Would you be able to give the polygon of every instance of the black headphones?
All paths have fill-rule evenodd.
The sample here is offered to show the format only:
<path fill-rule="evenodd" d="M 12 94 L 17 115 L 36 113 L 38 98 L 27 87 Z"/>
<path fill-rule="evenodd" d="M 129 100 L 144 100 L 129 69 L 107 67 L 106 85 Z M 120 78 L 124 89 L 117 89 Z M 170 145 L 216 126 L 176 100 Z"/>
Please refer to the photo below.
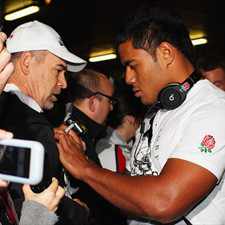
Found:
<path fill-rule="evenodd" d="M 172 110 L 178 107 L 185 101 L 187 94 L 187 93 L 197 81 L 201 79 L 201 76 L 199 72 L 194 71 L 183 83 L 173 83 L 169 84 L 159 92 L 157 103 L 158 104 L 160 109 Z"/>
<path fill-rule="evenodd" d="M 169 84 L 159 92 L 158 99 L 158 100 L 149 107 L 144 117 L 145 118 L 153 118 L 159 109 L 172 110 L 180 106 L 185 100 L 188 92 L 196 82 L 200 80 L 202 76 L 199 72 L 195 71 L 182 83 L 173 83 Z M 143 133 L 144 131 L 144 122 L 143 120 L 141 124 L 141 128 L 140 132 Z"/>

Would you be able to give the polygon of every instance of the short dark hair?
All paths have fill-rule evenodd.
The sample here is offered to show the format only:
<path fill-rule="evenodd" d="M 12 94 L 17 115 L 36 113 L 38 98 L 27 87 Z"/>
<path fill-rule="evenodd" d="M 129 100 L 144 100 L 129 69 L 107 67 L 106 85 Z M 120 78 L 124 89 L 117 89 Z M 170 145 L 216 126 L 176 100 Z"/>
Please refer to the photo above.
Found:
<path fill-rule="evenodd" d="M 191 62 L 194 63 L 194 49 L 193 45 L 189 36 L 189 32 L 182 19 L 177 13 L 171 10 L 164 8 L 160 8 L 156 6 L 150 8 L 149 5 L 144 5 L 139 8 L 135 14 L 130 16 L 118 34 L 116 38 L 116 48 L 122 43 L 128 40 L 131 40 L 134 47 L 137 48 L 141 48 L 147 51 L 154 56 L 155 51 L 158 46 L 164 41 L 169 43 L 182 52 L 185 57 Z"/>
<path fill-rule="evenodd" d="M 203 55 L 205 56 L 200 56 L 197 61 L 197 67 L 200 71 L 204 71 L 205 72 L 219 68 L 223 69 L 225 73 L 225 58 L 223 56 L 219 55 Z"/>
<path fill-rule="evenodd" d="M 72 77 L 69 83 L 67 91 L 68 95 L 68 102 L 74 102 L 75 100 L 82 99 L 89 97 L 95 92 L 100 91 L 101 87 L 101 81 L 102 77 L 108 78 L 105 75 L 97 71 L 90 69 L 83 69 L 83 70 L 77 73 L 71 74 Z"/>

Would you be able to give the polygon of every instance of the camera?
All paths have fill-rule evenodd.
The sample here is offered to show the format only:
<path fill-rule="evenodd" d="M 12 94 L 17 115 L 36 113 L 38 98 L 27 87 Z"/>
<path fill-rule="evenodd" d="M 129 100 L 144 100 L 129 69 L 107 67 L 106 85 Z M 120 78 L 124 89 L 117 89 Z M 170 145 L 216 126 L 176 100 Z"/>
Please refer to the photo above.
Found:
<path fill-rule="evenodd" d="M 5 139 L 0 141 L 0 179 L 18 183 L 26 183 L 34 185 L 38 184 L 42 179 L 43 175 L 44 155 L 44 149 L 43 145 L 39 142 L 35 141 L 20 139 Z"/>
<path fill-rule="evenodd" d="M 71 113 L 68 113 L 64 120 L 64 123 L 68 126 L 65 128 L 65 132 L 68 133 L 71 129 L 80 136 L 82 137 L 86 137 L 85 136 L 87 132 L 87 128 L 79 122 L 75 120 L 74 121 L 71 117 Z"/>

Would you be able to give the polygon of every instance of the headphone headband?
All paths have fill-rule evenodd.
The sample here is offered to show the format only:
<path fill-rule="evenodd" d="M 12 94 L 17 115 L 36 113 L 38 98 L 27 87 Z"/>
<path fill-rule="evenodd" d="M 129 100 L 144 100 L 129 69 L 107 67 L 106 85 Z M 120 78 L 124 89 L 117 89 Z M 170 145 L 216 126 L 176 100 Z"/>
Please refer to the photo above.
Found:
<path fill-rule="evenodd" d="M 187 93 L 192 87 L 195 83 L 201 79 L 201 75 L 197 71 L 193 71 L 193 73 L 182 83 L 176 83 L 168 84 L 168 86 L 162 89 L 159 94 L 158 97 L 158 104 L 159 104 L 161 109 L 172 110 L 178 107 L 185 101 Z"/>
<path fill-rule="evenodd" d="M 180 84 L 183 90 L 187 92 L 188 92 L 195 83 L 201 79 L 201 76 L 199 72 L 198 74 L 195 70 L 184 82 Z"/>

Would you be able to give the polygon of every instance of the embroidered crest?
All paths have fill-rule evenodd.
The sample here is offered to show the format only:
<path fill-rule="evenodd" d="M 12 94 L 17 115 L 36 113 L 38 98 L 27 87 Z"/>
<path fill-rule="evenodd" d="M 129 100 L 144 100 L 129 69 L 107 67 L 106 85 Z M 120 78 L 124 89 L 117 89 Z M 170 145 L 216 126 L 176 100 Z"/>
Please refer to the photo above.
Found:
<path fill-rule="evenodd" d="M 205 135 L 205 136 L 202 141 L 199 147 L 199 149 L 202 151 L 200 152 L 211 153 L 213 148 L 215 147 L 215 142 L 216 144 L 214 137 L 211 135 Z"/>

